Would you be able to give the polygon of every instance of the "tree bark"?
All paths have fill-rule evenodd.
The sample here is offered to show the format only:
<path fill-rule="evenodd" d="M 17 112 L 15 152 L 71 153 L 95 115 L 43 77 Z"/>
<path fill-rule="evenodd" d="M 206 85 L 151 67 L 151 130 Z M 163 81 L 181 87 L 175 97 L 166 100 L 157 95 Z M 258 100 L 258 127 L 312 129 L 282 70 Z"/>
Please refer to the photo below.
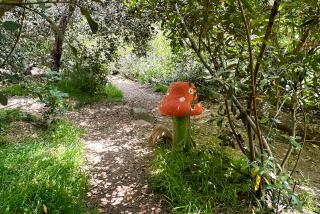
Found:
<path fill-rule="evenodd" d="M 58 27 L 59 32 L 54 32 L 54 37 L 55 39 L 53 48 L 52 53 L 52 62 L 51 69 L 54 71 L 59 71 L 61 64 L 61 58 L 63 50 L 63 46 L 65 35 L 68 25 L 75 10 L 75 5 L 71 3 L 72 4 L 69 4 L 68 8 L 65 13 L 64 13 L 60 19 Z"/>

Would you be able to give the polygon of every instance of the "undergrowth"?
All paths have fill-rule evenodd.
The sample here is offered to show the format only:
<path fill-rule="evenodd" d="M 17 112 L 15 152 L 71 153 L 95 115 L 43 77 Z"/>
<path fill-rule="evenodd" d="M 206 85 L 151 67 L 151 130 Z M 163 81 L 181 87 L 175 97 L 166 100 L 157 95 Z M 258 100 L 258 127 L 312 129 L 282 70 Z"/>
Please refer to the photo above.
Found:
<path fill-rule="evenodd" d="M 158 92 L 165 94 L 166 94 L 168 90 L 168 86 L 163 84 L 158 83 L 153 86 L 153 91 Z"/>
<path fill-rule="evenodd" d="M 249 213 L 248 202 L 243 199 L 253 197 L 251 190 L 252 188 L 252 180 L 248 177 L 240 173 L 238 169 L 244 164 L 244 161 L 236 157 L 220 147 L 208 146 L 199 147 L 188 154 L 181 152 L 174 152 L 164 148 L 158 148 L 155 154 L 155 158 L 151 165 L 150 172 L 150 184 L 154 191 L 165 196 L 172 207 L 174 213 L 217 213 L 223 211 L 223 213 Z"/>
<path fill-rule="evenodd" d="M 39 130 L 27 137 L 22 138 L 17 138 L 12 142 L 1 141 L 0 146 L 0 213 L 86 213 L 85 198 L 87 184 L 87 174 L 81 170 L 84 154 L 83 146 L 80 142 L 80 138 L 82 131 L 76 128 L 67 122 L 63 121 L 58 121 L 47 130 Z M 2 112 L 2 121 L 11 122 L 20 118 L 18 112 L 6 115 L 14 115 L 5 119 Z M 2 130 L 1 134 L 5 134 L 6 130 Z"/>
<path fill-rule="evenodd" d="M 82 105 L 94 103 L 104 101 L 117 102 L 122 100 L 123 98 L 123 93 L 115 86 L 110 83 L 105 84 L 101 89 L 100 91 L 94 94 L 85 91 L 78 87 L 79 86 L 71 81 L 65 80 L 61 80 L 61 81 L 57 83 L 59 89 L 64 92 L 68 93 L 70 98 L 72 98 L 76 100 Z"/>

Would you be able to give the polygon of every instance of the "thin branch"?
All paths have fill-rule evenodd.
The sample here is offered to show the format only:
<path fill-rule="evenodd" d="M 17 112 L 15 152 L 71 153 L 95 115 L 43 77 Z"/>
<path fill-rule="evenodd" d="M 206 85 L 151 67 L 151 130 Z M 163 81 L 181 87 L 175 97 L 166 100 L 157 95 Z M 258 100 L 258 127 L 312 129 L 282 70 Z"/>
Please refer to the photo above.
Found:
<path fill-rule="evenodd" d="M 259 55 L 258 56 L 254 71 L 255 79 L 255 83 L 256 81 L 257 75 L 262 61 L 267 44 L 271 36 L 272 30 L 275 20 L 275 18 L 279 11 L 279 7 L 281 3 L 281 0 L 275 0 L 273 5 L 269 19 L 268 25 L 266 31 L 263 42 L 261 46 Z"/>
<path fill-rule="evenodd" d="M 250 76 L 251 82 L 251 89 L 252 97 L 250 95 L 249 100 L 252 98 L 252 104 L 256 129 L 256 133 L 257 135 L 260 148 L 261 156 L 261 161 L 263 161 L 263 149 L 262 136 L 260 128 L 258 115 L 257 111 L 256 94 L 256 85 L 255 78 L 256 80 L 255 74 L 253 71 L 253 57 L 251 44 L 250 31 L 249 26 L 250 24 L 246 17 L 241 3 L 240 0 L 238 0 L 239 10 L 240 8 L 242 18 L 245 26 L 246 35 L 247 43 L 248 43 L 249 61 L 248 71 Z M 253 152 L 254 144 L 253 146 L 253 141 L 249 141 L 250 143 L 250 148 Z M 251 135 L 251 131 L 247 132 Z"/>
<path fill-rule="evenodd" d="M 296 160 L 295 164 L 290 174 L 290 176 L 292 176 L 298 165 L 299 161 L 301 157 L 302 151 L 306 142 L 308 141 L 306 141 L 307 131 L 307 122 L 306 115 L 303 105 L 301 105 L 302 113 L 303 111 L 304 121 L 304 134 L 302 144 L 298 154 L 298 156 Z"/>
<path fill-rule="evenodd" d="M 213 75 L 215 72 L 207 62 L 199 49 L 196 44 L 196 43 L 192 37 L 190 32 L 181 14 L 180 13 L 179 8 L 177 3 L 176 2 L 175 7 L 176 11 L 179 16 L 181 20 L 181 23 L 185 31 L 186 32 L 192 47 L 196 53 L 203 64 L 209 72 Z"/>
<path fill-rule="evenodd" d="M 227 116 L 230 127 L 235 139 L 236 139 L 236 140 L 238 144 L 240 149 L 244 155 L 248 156 L 248 152 L 244 147 L 244 143 L 243 141 L 239 136 L 236 131 L 230 114 L 228 101 L 229 100 L 225 99 L 225 104 Z M 251 161 L 253 161 L 252 159 Z"/>
<path fill-rule="evenodd" d="M 294 104 L 292 111 L 292 131 L 291 136 L 295 141 L 296 137 L 297 119 L 296 117 L 297 109 L 295 105 Z M 293 146 L 294 145 L 290 144 L 289 148 L 281 164 L 281 168 L 284 168 L 287 163 L 289 158 L 290 158 L 291 155 L 293 150 Z"/>
<path fill-rule="evenodd" d="M 232 100 L 240 112 L 246 116 L 246 119 L 249 123 L 255 133 L 257 133 L 257 129 L 255 124 L 251 117 L 247 114 L 247 112 L 243 110 L 243 108 L 241 104 L 238 100 L 234 95 L 231 96 Z M 262 141 L 263 145 L 266 149 L 267 152 L 269 156 L 270 157 L 272 158 L 273 157 L 272 152 L 264 136 L 262 136 Z"/>

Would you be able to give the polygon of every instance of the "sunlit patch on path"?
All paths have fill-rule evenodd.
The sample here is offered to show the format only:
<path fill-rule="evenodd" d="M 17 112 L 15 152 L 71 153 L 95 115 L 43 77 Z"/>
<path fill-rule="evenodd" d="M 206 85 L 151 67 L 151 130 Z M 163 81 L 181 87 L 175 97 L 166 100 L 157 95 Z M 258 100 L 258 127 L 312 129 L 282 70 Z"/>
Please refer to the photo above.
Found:
<path fill-rule="evenodd" d="M 120 79 L 112 81 L 124 92 L 125 98 L 124 103 L 116 104 L 96 104 L 91 106 L 87 106 L 69 114 L 68 117 L 79 125 L 87 130 L 87 135 L 83 138 L 86 142 L 87 160 L 90 173 L 90 179 L 88 196 L 89 200 L 88 205 L 93 207 L 97 206 L 100 213 L 158 213 L 168 213 L 166 206 L 152 194 L 147 184 L 146 169 L 151 153 L 147 145 L 147 139 L 152 127 L 151 123 L 134 120 L 130 115 L 130 110 L 134 107 L 145 107 L 152 115 L 161 96 L 156 94 L 148 93 L 146 89 L 139 89 L 140 85 L 132 82 L 126 82 Z"/>
<path fill-rule="evenodd" d="M 22 111 L 25 112 L 36 115 L 41 115 L 44 110 L 44 104 L 43 104 L 32 98 L 22 97 L 11 97 L 8 101 L 8 105 L 4 106 L 0 106 L 0 109 L 8 109 L 21 108 Z"/>

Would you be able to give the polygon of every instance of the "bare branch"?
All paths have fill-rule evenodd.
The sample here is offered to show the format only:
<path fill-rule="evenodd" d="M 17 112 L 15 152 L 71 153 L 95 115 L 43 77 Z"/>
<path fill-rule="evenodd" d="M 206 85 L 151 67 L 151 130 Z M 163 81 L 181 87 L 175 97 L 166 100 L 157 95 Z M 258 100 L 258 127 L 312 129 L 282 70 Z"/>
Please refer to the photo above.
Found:
<path fill-rule="evenodd" d="M 267 43 L 269 40 L 272 32 L 272 28 L 274 24 L 276 15 L 278 14 L 280 3 L 281 5 L 281 0 L 275 0 L 273 5 L 269 19 L 268 25 L 266 31 L 263 42 L 260 49 L 260 52 L 257 59 L 254 71 L 255 79 L 255 83 L 256 81 L 257 75 L 262 61 L 267 44 Z"/>

